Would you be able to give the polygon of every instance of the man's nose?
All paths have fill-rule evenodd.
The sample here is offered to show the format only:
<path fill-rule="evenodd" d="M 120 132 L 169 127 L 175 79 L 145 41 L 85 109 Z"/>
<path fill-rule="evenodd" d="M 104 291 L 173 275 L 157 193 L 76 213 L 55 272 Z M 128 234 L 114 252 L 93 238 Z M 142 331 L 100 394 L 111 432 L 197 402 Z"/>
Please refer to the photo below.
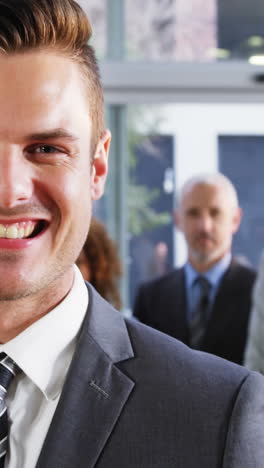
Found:
<path fill-rule="evenodd" d="M 201 215 L 199 219 L 199 225 L 200 229 L 206 231 L 206 232 L 211 230 L 212 226 L 212 220 L 210 216 L 206 215 Z"/>
<path fill-rule="evenodd" d="M 0 207 L 7 208 L 9 209 L 22 204 L 31 198 L 33 186 L 32 179 L 32 172 L 29 161 L 28 161 L 21 155 L 16 152 L 10 152 L 0 155 Z"/>

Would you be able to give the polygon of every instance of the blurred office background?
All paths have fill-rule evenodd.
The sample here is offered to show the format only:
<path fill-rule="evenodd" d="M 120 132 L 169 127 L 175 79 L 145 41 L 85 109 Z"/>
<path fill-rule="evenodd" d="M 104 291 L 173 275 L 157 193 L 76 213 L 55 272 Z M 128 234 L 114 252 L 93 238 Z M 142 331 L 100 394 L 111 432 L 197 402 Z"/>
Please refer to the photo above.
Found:
<path fill-rule="evenodd" d="M 264 1 L 258 0 L 151 0 L 78 0 L 91 17 L 94 30 L 94 43 L 100 63 L 105 94 L 107 123 L 113 135 L 110 163 L 110 173 L 105 197 L 95 205 L 94 212 L 108 227 L 110 233 L 118 243 L 125 273 L 120 287 L 126 311 L 130 310 L 138 284 L 184 262 L 186 253 L 183 239 L 175 229 L 172 217 L 177 190 L 187 178 L 198 172 L 220 170 L 230 178 L 237 188 L 244 215 L 240 231 L 235 237 L 234 254 L 245 256 L 254 266 L 258 265 L 260 253 L 264 244 Z"/>

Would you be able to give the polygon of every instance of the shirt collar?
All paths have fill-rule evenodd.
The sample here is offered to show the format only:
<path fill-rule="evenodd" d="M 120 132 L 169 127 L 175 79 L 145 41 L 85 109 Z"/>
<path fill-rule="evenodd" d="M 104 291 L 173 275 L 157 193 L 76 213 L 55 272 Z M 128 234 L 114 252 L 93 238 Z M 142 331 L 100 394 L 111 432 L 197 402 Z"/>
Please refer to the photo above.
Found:
<path fill-rule="evenodd" d="M 5 352 L 15 361 L 22 370 L 35 384 L 41 391 L 47 399 L 54 399 L 61 391 L 74 351 L 76 339 L 86 312 L 88 304 L 88 292 L 81 274 L 78 268 L 74 265 L 74 279 L 72 289 L 61 303 L 44 316 L 7 343 L 0 345 L 0 352 Z"/>
<path fill-rule="evenodd" d="M 231 262 L 231 253 L 229 252 L 221 259 L 208 270 L 201 275 L 208 280 L 212 286 L 216 286 L 228 268 Z M 193 267 L 188 260 L 184 267 L 186 278 L 187 289 L 191 287 L 196 279 L 201 274 L 197 271 Z"/>

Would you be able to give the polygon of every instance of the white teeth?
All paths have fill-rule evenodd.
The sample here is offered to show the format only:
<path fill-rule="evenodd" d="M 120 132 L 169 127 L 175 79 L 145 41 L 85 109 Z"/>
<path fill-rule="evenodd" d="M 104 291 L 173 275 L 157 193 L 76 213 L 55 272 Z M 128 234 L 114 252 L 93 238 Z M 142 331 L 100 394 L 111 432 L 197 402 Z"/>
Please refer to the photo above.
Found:
<path fill-rule="evenodd" d="M 4 225 L 0 224 L 0 237 L 5 237 L 6 231 L 6 227 Z"/>
<path fill-rule="evenodd" d="M 25 237 L 25 235 L 24 228 L 20 227 L 18 230 L 18 237 L 21 238 Z"/>
<path fill-rule="evenodd" d="M 34 230 L 36 223 L 30 222 L 23 222 L 23 226 L 21 226 L 22 222 L 21 224 L 17 223 L 16 223 L 12 225 L 6 225 L 0 224 L 0 238 L 16 239 L 20 239 L 29 237 L 32 233 Z"/>
<path fill-rule="evenodd" d="M 25 231 L 24 236 L 25 237 L 27 237 L 31 235 L 34 229 L 32 225 L 30 225 L 26 227 L 24 231 Z"/>
<path fill-rule="evenodd" d="M 18 230 L 16 226 L 12 225 L 12 226 L 7 227 L 6 232 L 6 238 L 13 239 L 19 238 L 18 237 Z"/>

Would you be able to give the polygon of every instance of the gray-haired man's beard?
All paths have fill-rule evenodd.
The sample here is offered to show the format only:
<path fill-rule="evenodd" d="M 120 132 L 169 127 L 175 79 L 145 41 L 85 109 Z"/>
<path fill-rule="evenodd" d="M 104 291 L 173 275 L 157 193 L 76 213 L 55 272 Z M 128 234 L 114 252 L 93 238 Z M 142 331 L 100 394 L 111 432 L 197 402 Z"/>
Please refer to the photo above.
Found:
<path fill-rule="evenodd" d="M 223 251 L 223 248 L 216 249 L 210 252 L 202 252 L 198 251 L 195 249 L 189 249 L 189 253 L 190 255 L 197 263 L 204 264 L 210 263 L 216 260 L 220 258 Z"/>

